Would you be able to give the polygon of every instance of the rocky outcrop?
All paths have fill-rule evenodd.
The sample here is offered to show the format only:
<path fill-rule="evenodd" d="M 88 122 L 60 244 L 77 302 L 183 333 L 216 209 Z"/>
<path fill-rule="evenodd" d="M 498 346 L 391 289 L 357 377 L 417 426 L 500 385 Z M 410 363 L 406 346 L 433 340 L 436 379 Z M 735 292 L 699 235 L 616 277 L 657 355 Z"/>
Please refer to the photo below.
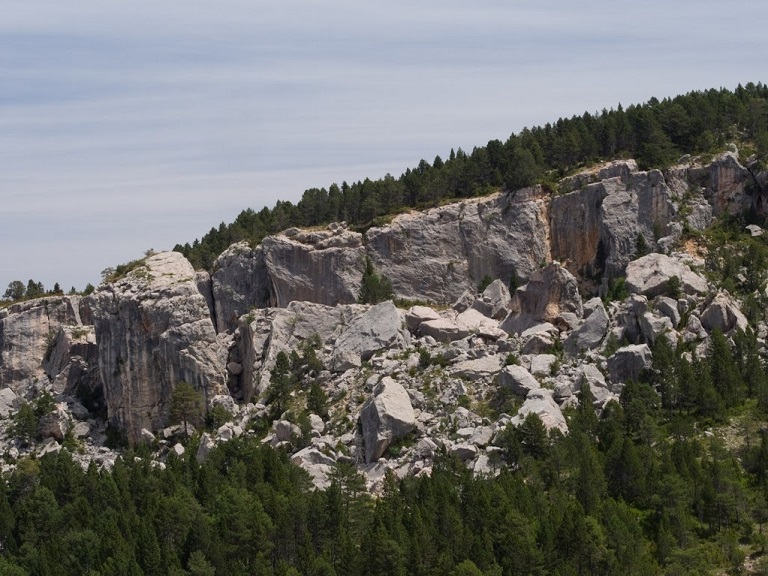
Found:
<path fill-rule="evenodd" d="M 739 163 L 737 153 L 730 151 L 721 154 L 714 158 L 709 164 L 703 165 L 699 163 L 698 159 L 694 159 L 686 168 L 686 175 L 690 186 L 699 187 L 713 208 L 715 216 L 723 214 L 738 215 L 749 209 L 752 204 L 752 199 L 746 191 L 746 185 L 750 178 L 749 171 Z"/>
<path fill-rule="evenodd" d="M 254 249 L 244 242 L 232 245 L 215 260 L 211 277 L 213 300 L 213 308 L 217 332 L 222 332 L 233 329 L 237 326 L 238 318 L 252 308 L 263 308 L 268 306 L 270 301 L 270 285 L 263 250 L 259 247 Z"/>
<path fill-rule="evenodd" d="M 131 442 L 139 440 L 141 428 L 156 430 L 166 424 L 171 396 L 176 385 L 182 381 L 188 382 L 207 397 L 220 392 L 225 384 L 223 374 L 225 356 L 216 336 L 205 299 L 198 291 L 192 266 L 179 253 L 167 252 L 151 256 L 121 279 L 102 286 L 91 296 L 96 338 L 99 350 L 99 365 L 110 421 L 126 433 Z"/>
<path fill-rule="evenodd" d="M 352 322 L 335 343 L 331 363 L 331 370 L 338 372 L 360 367 L 363 361 L 369 360 L 375 352 L 392 349 L 403 349 L 410 341 L 409 333 L 404 328 L 404 320 L 391 301 L 387 301 L 372 307 Z"/>
<path fill-rule="evenodd" d="M 629 380 L 637 381 L 644 370 L 649 369 L 652 365 L 652 356 L 651 351 L 647 344 L 625 346 L 619 349 L 608 359 L 608 369 L 611 381 L 614 384 L 623 383 Z"/>
<path fill-rule="evenodd" d="M 367 401 L 361 412 L 362 431 L 365 444 L 365 458 L 367 463 L 374 462 L 382 456 L 391 443 L 411 432 L 415 428 L 416 422 L 415 415 L 407 392 L 402 386 L 391 378 L 385 376 L 374 391 L 373 397 Z"/>
<path fill-rule="evenodd" d="M 746 331 L 749 325 L 747 319 L 727 292 L 718 292 L 714 298 L 705 309 L 701 315 L 701 322 L 704 328 L 708 331 L 719 329 L 722 333 L 727 333 L 733 330 L 739 330 Z"/>
<path fill-rule="evenodd" d="M 439 303 L 454 302 L 467 288 L 474 288 L 486 276 L 500 280 L 507 286 L 515 276 L 525 282 L 541 262 L 548 261 L 547 201 L 538 189 L 526 189 L 513 194 L 496 194 L 485 198 L 468 200 L 419 213 L 410 213 L 396 216 L 388 226 L 370 229 L 366 234 L 367 250 L 377 269 L 391 281 L 396 295 L 403 298 L 433 301 Z"/>
<path fill-rule="evenodd" d="M 580 318 L 582 314 L 582 304 L 576 278 L 567 270 L 556 261 L 535 272 L 525 286 L 517 289 L 510 304 L 510 313 L 500 327 L 510 333 L 520 333 L 537 324 L 543 322 L 557 323 L 559 318 L 564 314 L 572 314 Z"/>
<path fill-rule="evenodd" d="M 82 327 L 81 308 L 87 308 L 78 295 L 42 298 L 16 304 L 0 310 L 0 387 L 10 387 L 17 393 L 24 395 L 33 384 L 46 376 L 45 365 L 54 349 L 59 330 L 63 327 Z"/>
<path fill-rule="evenodd" d="M 635 254 L 638 236 L 642 236 L 649 247 L 660 236 L 676 212 L 672 192 L 667 185 L 661 172 L 654 170 L 647 172 L 635 172 L 625 169 L 620 176 L 604 179 L 579 190 L 553 198 L 551 209 L 552 258 L 564 262 L 569 270 L 583 279 L 602 276 L 613 278 L 621 275 L 626 265 Z"/>
<path fill-rule="evenodd" d="M 265 238 L 261 244 L 270 285 L 270 306 L 284 307 L 293 301 L 306 301 L 330 305 L 356 303 L 359 294 L 365 263 L 365 251 L 360 234 L 337 226 L 331 229 L 316 231 L 300 231 L 292 228 L 281 234 Z"/>
<path fill-rule="evenodd" d="M 594 298 L 584 305 L 585 312 L 590 311 L 584 322 L 576 329 L 571 332 L 565 342 L 564 347 L 568 353 L 574 355 L 587 350 L 592 350 L 597 348 L 603 340 L 606 335 L 609 324 L 609 318 L 606 310 L 602 302 L 599 298 Z"/>
<path fill-rule="evenodd" d="M 700 295 L 706 293 L 708 288 L 706 280 L 694 272 L 685 264 L 678 259 L 656 253 L 652 253 L 631 262 L 626 269 L 626 287 L 632 293 L 640 294 L 650 298 L 660 295 L 672 293 L 670 281 L 675 276 L 679 281 L 679 289 L 686 294 L 696 294 Z"/>

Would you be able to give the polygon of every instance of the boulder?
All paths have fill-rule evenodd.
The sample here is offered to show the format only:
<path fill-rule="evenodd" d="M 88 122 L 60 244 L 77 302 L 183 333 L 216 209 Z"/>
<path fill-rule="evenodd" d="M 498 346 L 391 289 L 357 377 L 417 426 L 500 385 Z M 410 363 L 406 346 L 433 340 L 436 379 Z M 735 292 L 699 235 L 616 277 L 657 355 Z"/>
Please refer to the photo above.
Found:
<path fill-rule="evenodd" d="M 484 380 L 488 380 L 497 375 L 502 367 L 503 360 L 501 356 L 497 355 L 489 355 L 480 358 L 467 360 L 459 362 L 451 367 L 451 373 L 459 377 L 467 379 L 471 381 Z"/>
<path fill-rule="evenodd" d="M 727 292 L 723 291 L 717 293 L 713 300 L 705 309 L 700 318 L 703 326 L 708 332 L 718 328 L 722 333 L 727 333 L 733 330 L 741 330 L 746 331 L 749 325 L 747 319 Z"/>
<path fill-rule="evenodd" d="M 530 373 L 535 374 L 550 375 L 553 366 L 557 361 L 557 357 L 552 354 L 538 354 L 531 357 Z"/>
<path fill-rule="evenodd" d="M 650 298 L 661 295 L 670 294 L 669 280 L 673 277 L 677 277 L 680 281 L 680 288 L 683 293 L 700 295 L 706 293 L 708 288 L 706 280 L 694 272 L 685 264 L 676 258 L 656 253 L 652 253 L 630 262 L 626 269 L 626 287 L 630 292 L 644 295 Z"/>
<path fill-rule="evenodd" d="M 14 391 L 10 388 L 0 389 L 0 417 L 7 418 L 11 413 L 15 411 L 19 401 L 18 397 Z"/>
<path fill-rule="evenodd" d="M 473 308 L 485 316 L 498 320 L 502 320 L 506 317 L 511 300 L 510 294 L 507 287 L 504 283 L 497 279 L 487 286 L 480 297 L 476 299 L 472 305 Z"/>
<path fill-rule="evenodd" d="M 516 426 L 522 424 L 528 414 L 535 413 L 540 417 L 546 429 L 551 430 L 556 429 L 563 433 L 567 433 L 568 429 L 566 421 L 559 407 L 553 398 L 553 391 L 541 388 L 537 388 L 528 392 L 525 401 L 515 417 L 512 418 L 511 423 Z"/>
<path fill-rule="evenodd" d="M 458 457 L 460 460 L 465 461 L 473 460 L 478 452 L 478 448 L 474 444 L 466 443 L 459 443 L 454 445 L 449 449 L 449 453 Z"/>
<path fill-rule="evenodd" d="M 291 458 L 291 463 L 302 468 L 308 472 L 312 480 L 313 486 L 319 490 L 324 490 L 330 486 L 331 482 L 331 478 L 335 468 L 336 461 L 332 457 L 328 456 L 315 447 L 307 447 L 294 454 Z"/>
<path fill-rule="evenodd" d="M 610 379 L 613 385 L 630 380 L 637 381 L 644 370 L 652 367 L 652 356 L 651 351 L 647 344 L 625 346 L 616 351 L 608 360 L 608 368 Z"/>
<path fill-rule="evenodd" d="M 200 439 L 200 441 L 196 455 L 196 460 L 198 463 L 202 463 L 206 460 L 210 453 L 215 447 L 215 442 L 211 436 L 207 433 L 203 433 Z"/>
<path fill-rule="evenodd" d="M 505 389 L 519 396 L 526 397 L 531 390 L 540 388 L 540 384 L 528 370 L 521 366 L 515 365 L 508 365 L 503 368 L 499 374 L 499 384 Z"/>
<path fill-rule="evenodd" d="M 368 400 L 362 408 L 361 417 L 362 428 L 365 450 L 366 463 L 374 462 L 382 456 L 390 444 L 414 430 L 416 423 L 415 415 L 406 389 L 390 377 L 384 377 L 374 391 L 373 397 Z"/>
<path fill-rule="evenodd" d="M 639 320 L 642 333 L 648 343 L 652 346 L 659 335 L 675 331 L 671 319 L 665 316 L 659 317 L 650 312 L 646 312 Z"/>
<path fill-rule="evenodd" d="M 594 298 L 588 302 L 590 308 L 590 312 L 586 319 L 577 329 L 572 331 L 565 341 L 564 348 L 569 354 L 574 355 L 586 350 L 592 350 L 598 348 L 608 332 L 609 318 L 607 312 L 600 298 Z"/>
<path fill-rule="evenodd" d="M 673 327 L 677 327 L 680 322 L 681 318 L 679 303 L 677 300 L 663 296 L 658 296 L 654 301 L 654 308 L 666 317 L 670 319 Z"/>
<path fill-rule="evenodd" d="M 405 315 L 407 329 L 413 334 L 417 334 L 420 326 L 424 321 L 437 320 L 442 319 L 439 313 L 433 309 L 425 306 L 418 306 L 418 305 L 410 308 Z"/>
<path fill-rule="evenodd" d="M 518 334 L 535 325 L 544 322 L 553 322 L 564 312 L 574 313 L 578 318 L 582 317 L 582 303 L 576 279 L 572 274 L 557 262 L 553 262 L 545 267 L 536 271 L 526 285 L 517 289 L 510 304 L 510 313 L 501 325 L 502 329 L 511 334 Z"/>
<path fill-rule="evenodd" d="M 403 349 L 408 345 L 410 341 L 408 332 L 403 329 L 403 320 L 391 300 L 372 307 L 353 321 L 336 342 L 332 355 L 331 369 L 336 372 L 342 372 L 351 368 L 361 367 L 362 361 L 370 360 L 374 353 L 382 350 Z"/>
<path fill-rule="evenodd" d="M 99 370 L 103 384 L 110 422 L 126 433 L 130 443 L 138 441 L 142 427 L 154 432 L 166 425 L 173 391 L 178 382 L 188 382 L 206 398 L 224 392 L 226 353 L 217 338 L 205 299 L 198 291 L 193 266 L 178 252 L 166 252 L 150 256 L 123 277 L 99 287 L 91 297 L 99 357 Z"/>

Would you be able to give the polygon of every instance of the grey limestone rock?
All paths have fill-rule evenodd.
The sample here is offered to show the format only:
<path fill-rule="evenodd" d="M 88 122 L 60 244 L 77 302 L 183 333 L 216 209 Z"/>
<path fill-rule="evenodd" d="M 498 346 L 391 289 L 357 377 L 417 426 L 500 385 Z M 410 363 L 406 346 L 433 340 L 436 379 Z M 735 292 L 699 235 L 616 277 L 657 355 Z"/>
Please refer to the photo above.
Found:
<path fill-rule="evenodd" d="M 207 398 L 224 390 L 225 353 L 217 339 L 205 299 L 198 291 L 193 268 L 180 253 L 166 252 L 151 256 L 124 277 L 98 288 L 92 296 L 92 303 L 96 338 L 99 349 L 99 365 L 110 421 L 126 433 L 131 442 L 137 442 L 142 428 L 157 430 L 166 424 L 172 392 L 180 381 L 188 382 Z"/>
<path fill-rule="evenodd" d="M 626 286 L 630 292 L 645 295 L 649 298 L 670 293 L 669 281 L 673 277 L 677 277 L 680 281 L 680 289 L 687 294 L 705 294 L 708 288 L 706 280 L 692 271 L 690 267 L 676 258 L 656 253 L 652 253 L 630 262 L 626 269 Z"/>
<path fill-rule="evenodd" d="M 368 400 L 363 407 L 361 414 L 361 419 L 367 464 L 375 461 L 381 457 L 392 442 L 406 435 L 416 427 L 416 418 L 407 392 L 403 386 L 389 377 L 384 377 L 375 390 L 373 397 Z"/>
<path fill-rule="evenodd" d="M 574 355 L 582 351 L 597 349 L 607 334 L 609 323 L 609 318 L 606 310 L 600 298 L 594 298 L 585 305 L 585 309 L 588 304 L 590 312 L 583 323 L 575 330 L 570 333 L 564 344 L 564 348 L 569 354 Z"/>
<path fill-rule="evenodd" d="M 529 413 L 536 413 L 541 419 L 546 429 L 549 430 L 556 429 L 566 434 L 568 430 L 567 424 L 558 404 L 554 400 L 552 390 L 537 388 L 528 392 L 525 401 L 515 417 L 512 418 L 512 424 L 517 426 L 521 424 Z"/>
<path fill-rule="evenodd" d="M 502 320 L 506 317 L 511 298 L 508 288 L 499 279 L 495 280 L 485 289 L 480 297 L 476 299 L 472 306 L 476 310 L 488 317 L 498 320 Z"/>
<path fill-rule="evenodd" d="M 15 304 L 0 310 L 0 387 L 10 387 L 18 394 L 25 395 L 32 385 L 46 376 L 45 365 L 55 346 L 55 341 L 60 328 L 67 326 L 77 327 L 82 325 L 81 317 L 82 299 L 78 296 L 57 296 L 36 299 Z"/>
<path fill-rule="evenodd" d="M 332 371 L 341 372 L 351 368 L 361 367 L 362 361 L 370 359 L 373 354 L 381 350 L 404 349 L 410 342 L 409 333 L 403 329 L 404 322 L 400 314 L 391 301 L 387 301 L 372 307 L 354 320 L 338 339 L 334 347 L 331 363 Z"/>
<path fill-rule="evenodd" d="M 625 346 L 616 351 L 608 360 L 608 370 L 612 384 L 622 383 L 631 380 L 637 381 L 643 370 L 651 367 L 652 363 L 652 356 L 651 351 L 647 344 Z"/>
<path fill-rule="evenodd" d="M 270 284 L 270 305 L 283 308 L 293 301 L 306 301 L 330 305 L 356 303 L 359 295 L 365 263 L 365 252 L 361 234 L 347 230 L 326 230 L 313 232 L 307 231 L 290 236 L 280 235 L 265 237 L 261 244 Z"/>
<path fill-rule="evenodd" d="M 523 367 L 518 365 L 508 365 L 503 368 L 499 374 L 499 383 L 502 387 L 519 396 L 526 397 L 530 391 L 541 387 L 540 383 L 534 377 L 530 372 Z"/>
<path fill-rule="evenodd" d="M 713 300 L 706 308 L 701 315 L 701 323 L 708 332 L 718 328 L 722 333 L 727 333 L 733 330 L 746 330 L 748 327 L 748 321 L 737 305 L 726 291 L 722 291 L 717 293 Z"/>
<path fill-rule="evenodd" d="M 553 322 L 564 312 L 574 313 L 578 317 L 583 316 L 582 303 L 576 279 L 571 273 L 557 262 L 553 262 L 545 267 L 536 271 L 526 285 L 517 289 L 510 304 L 510 313 L 502 323 L 501 328 L 509 333 L 519 334 L 531 327 L 542 322 Z"/>
<path fill-rule="evenodd" d="M 670 318 L 663 316 L 659 317 L 650 312 L 646 312 L 643 316 L 639 318 L 639 321 L 642 332 L 647 342 L 651 345 L 653 345 L 659 335 L 672 332 L 674 331 L 674 327 Z"/>
<path fill-rule="evenodd" d="M 546 195 L 538 189 L 525 189 L 512 194 L 502 193 L 479 199 L 469 199 L 462 202 L 428 210 L 422 213 L 410 213 L 399 215 L 386 227 L 370 229 L 366 234 L 368 253 L 379 271 L 391 280 L 396 294 L 400 297 L 432 301 L 445 304 L 454 302 L 465 290 L 472 289 L 487 275 L 509 285 L 514 275 L 524 282 L 540 263 L 548 258 L 547 207 Z"/>
<path fill-rule="evenodd" d="M 234 329 L 237 325 L 239 317 L 247 312 L 249 308 L 262 308 L 269 305 L 270 297 L 270 285 L 263 250 L 260 246 L 254 249 L 244 242 L 232 245 L 215 260 L 211 279 L 217 332 Z"/>

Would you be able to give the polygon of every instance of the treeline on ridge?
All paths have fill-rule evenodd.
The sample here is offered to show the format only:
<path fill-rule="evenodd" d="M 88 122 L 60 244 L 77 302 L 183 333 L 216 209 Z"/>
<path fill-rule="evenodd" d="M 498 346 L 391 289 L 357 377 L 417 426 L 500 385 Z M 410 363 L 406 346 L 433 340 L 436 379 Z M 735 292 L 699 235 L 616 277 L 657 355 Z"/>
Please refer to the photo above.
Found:
<path fill-rule="evenodd" d="M 314 226 L 342 220 L 360 228 L 375 224 L 383 217 L 405 209 L 434 206 L 445 200 L 480 196 L 503 187 L 511 191 L 540 182 L 554 192 L 555 181 L 580 166 L 619 157 L 637 158 L 641 168 L 661 168 L 676 160 L 684 153 L 705 153 L 720 149 L 730 140 L 753 142 L 761 155 L 768 151 L 768 85 L 749 83 L 734 90 L 712 89 L 660 100 L 652 97 L 647 103 L 577 116 L 512 134 L 505 142 L 494 140 L 467 153 L 460 149 L 451 151 L 447 159 L 436 156 L 432 163 L 422 159 L 416 167 L 407 169 L 398 179 L 388 174 L 382 178 L 306 190 L 298 204 L 279 200 L 273 208 L 257 211 L 246 209 L 230 224 L 222 223 L 191 244 L 177 245 L 173 248 L 186 256 L 196 268 L 210 269 L 215 258 L 232 243 L 244 240 L 256 245 L 264 237 L 292 226 Z"/>

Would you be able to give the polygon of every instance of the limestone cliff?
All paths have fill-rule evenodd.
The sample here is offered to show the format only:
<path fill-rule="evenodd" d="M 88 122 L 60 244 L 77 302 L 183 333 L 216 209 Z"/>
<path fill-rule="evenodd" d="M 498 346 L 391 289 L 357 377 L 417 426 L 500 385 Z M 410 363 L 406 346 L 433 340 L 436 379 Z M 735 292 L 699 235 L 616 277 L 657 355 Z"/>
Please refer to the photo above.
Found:
<path fill-rule="evenodd" d="M 12 305 L 0 311 L 0 388 L 9 387 L 16 392 L 24 392 L 39 379 L 45 376 L 44 362 L 51 352 L 60 329 L 65 326 L 82 326 L 81 314 L 82 298 L 78 296 L 61 296 L 37 299 Z M 84 310 L 82 316 L 90 315 Z"/>
<path fill-rule="evenodd" d="M 366 235 L 367 251 L 377 269 L 391 281 L 396 294 L 403 298 L 447 303 L 452 302 L 468 288 L 474 288 L 485 276 L 501 279 L 507 285 L 514 276 L 523 282 L 544 262 L 549 260 L 549 236 L 546 198 L 540 189 L 523 189 L 513 194 L 499 193 L 485 198 L 469 200 L 433 209 L 396 216 L 388 226 L 369 229 Z"/>
<path fill-rule="evenodd" d="M 151 256 L 121 279 L 101 286 L 91 297 L 96 337 L 99 349 L 99 366 L 104 388 L 110 422 L 126 433 L 131 442 L 139 441 L 142 428 L 153 430 L 167 424 L 169 403 L 173 390 L 180 381 L 186 381 L 209 397 L 223 391 L 225 353 L 217 339 L 205 299 L 198 290 L 192 266 L 178 253 L 168 252 Z"/>

